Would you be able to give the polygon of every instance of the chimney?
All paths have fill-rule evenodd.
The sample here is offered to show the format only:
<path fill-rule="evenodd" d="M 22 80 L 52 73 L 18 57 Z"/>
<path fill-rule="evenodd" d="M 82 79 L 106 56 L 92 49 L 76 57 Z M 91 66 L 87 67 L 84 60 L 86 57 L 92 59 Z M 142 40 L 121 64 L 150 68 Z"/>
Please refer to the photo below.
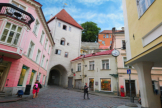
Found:
<path fill-rule="evenodd" d="M 124 27 L 121 27 L 122 30 L 124 30 Z"/>

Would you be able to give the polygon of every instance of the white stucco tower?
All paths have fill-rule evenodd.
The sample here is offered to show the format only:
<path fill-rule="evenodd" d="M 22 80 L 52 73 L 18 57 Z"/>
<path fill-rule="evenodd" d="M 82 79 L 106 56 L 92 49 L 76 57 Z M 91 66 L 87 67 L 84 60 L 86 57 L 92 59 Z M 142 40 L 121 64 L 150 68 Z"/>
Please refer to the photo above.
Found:
<path fill-rule="evenodd" d="M 66 87 L 68 86 L 68 77 L 73 74 L 72 73 L 70 67 L 70 61 L 80 55 L 81 40 L 82 30 L 83 28 L 64 10 L 66 9 L 62 9 L 60 12 L 50 19 L 47 23 L 51 31 L 55 44 L 54 48 L 53 48 L 50 62 L 48 68 L 49 74 L 47 80 L 48 78 L 47 84 L 51 85 L 55 85 L 54 84 Z"/>

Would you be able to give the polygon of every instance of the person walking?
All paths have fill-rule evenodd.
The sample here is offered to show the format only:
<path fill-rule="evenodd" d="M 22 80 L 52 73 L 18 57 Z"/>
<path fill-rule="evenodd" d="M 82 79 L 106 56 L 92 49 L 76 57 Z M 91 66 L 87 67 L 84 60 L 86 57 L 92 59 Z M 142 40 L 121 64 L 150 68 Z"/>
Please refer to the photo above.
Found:
<path fill-rule="evenodd" d="M 86 82 L 85 84 L 84 89 L 84 100 L 85 98 L 86 93 L 87 95 L 87 99 L 91 99 L 89 97 L 88 91 L 88 87 Z"/>
<path fill-rule="evenodd" d="M 33 98 L 32 99 L 36 98 L 35 97 L 35 95 L 38 89 L 38 85 L 35 81 L 35 83 L 33 87 Z"/>
<path fill-rule="evenodd" d="M 39 81 L 40 80 L 36 80 L 36 82 L 38 85 L 38 89 L 36 91 L 36 97 L 38 97 L 39 89 L 43 87 L 42 86 Z"/>

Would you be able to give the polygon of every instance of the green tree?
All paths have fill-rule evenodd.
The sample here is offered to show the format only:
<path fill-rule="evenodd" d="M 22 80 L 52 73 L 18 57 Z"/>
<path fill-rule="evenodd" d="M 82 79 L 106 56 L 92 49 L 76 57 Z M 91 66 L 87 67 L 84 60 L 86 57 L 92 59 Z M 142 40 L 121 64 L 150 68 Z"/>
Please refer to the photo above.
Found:
<path fill-rule="evenodd" d="M 84 29 L 82 32 L 82 42 L 93 42 L 98 41 L 98 33 L 100 32 L 101 28 L 97 27 L 97 24 L 93 22 L 84 22 L 86 23 L 82 23 L 81 25 Z"/>

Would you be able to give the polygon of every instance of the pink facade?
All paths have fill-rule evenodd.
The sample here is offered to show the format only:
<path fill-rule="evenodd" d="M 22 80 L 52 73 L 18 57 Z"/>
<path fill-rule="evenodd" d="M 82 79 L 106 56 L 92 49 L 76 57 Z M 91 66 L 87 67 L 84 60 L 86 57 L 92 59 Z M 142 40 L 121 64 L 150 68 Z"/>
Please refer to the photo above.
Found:
<path fill-rule="evenodd" d="M 15 3 L 18 7 L 23 6 L 25 11 L 29 13 L 33 16 L 35 20 L 31 24 L 31 25 L 26 24 L 20 20 L 22 18 L 16 19 L 18 18 L 12 18 L 13 16 L 14 15 L 10 16 L 4 17 L 5 15 L 4 14 L 0 14 L 0 59 L 4 54 L 3 61 L 4 63 L 8 63 L 9 64 L 6 68 L 5 65 L 0 67 L 1 69 L 1 67 L 7 69 L 3 72 L 6 77 L 0 83 L 0 87 L 1 85 L 0 91 L 8 91 L 12 92 L 12 94 L 16 92 L 16 90 L 21 89 L 25 90 L 24 89 L 24 88 L 30 81 L 32 70 L 36 71 L 36 72 L 33 79 L 35 80 L 38 78 L 40 81 L 44 86 L 45 82 L 47 73 L 48 64 L 50 59 L 50 53 L 54 44 L 52 37 L 50 33 L 47 25 L 45 19 L 39 17 L 42 16 L 44 17 L 43 13 L 39 13 L 35 10 L 39 10 L 41 12 L 41 5 L 36 2 L 32 0 L 27 1 L 17 0 L 16 1 L 12 0 L 0 0 L 0 3 L 11 3 L 9 4 Z M 16 45 L 12 43 L 16 42 L 15 41 L 17 35 L 14 34 L 12 38 L 14 38 L 15 40 L 13 40 L 9 43 L 8 44 L 9 36 L 10 36 L 9 32 L 5 39 L 5 41 L 2 41 L 3 35 L 5 35 L 4 29 L 5 30 L 7 26 L 6 27 L 7 23 L 11 29 L 7 29 L 11 31 L 13 26 L 15 25 L 16 27 L 17 33 L 19 28 L 21 28 L 20 36 L 19 37 Z M 18 84 L 22 69 L 23 66 L 26 66 L 28 68 L 25 74 L 24 83 L 21 87 L 17 86 Z M 41 40 L 42 30 L 44 33 L 43 37 Z M 41 74 L 40 78 L 37 77 L 40 72 Z M 38 22 L 38 24 L 37 28 L 35 27 L 37 22 Z M 38 49 L 40 52 L 39 57 L 38 54 Z M 29 4 L 31 3 L 35 4 L 33 5 Z M 44 56 L 44 61 L 42 60 L 43 58 Z M 34 32 L 35 29 L 35 34 Z M 36 60 L 37 57 L 37 62 Z M 34 80 L 32 83 L 33 84 Z"/>

